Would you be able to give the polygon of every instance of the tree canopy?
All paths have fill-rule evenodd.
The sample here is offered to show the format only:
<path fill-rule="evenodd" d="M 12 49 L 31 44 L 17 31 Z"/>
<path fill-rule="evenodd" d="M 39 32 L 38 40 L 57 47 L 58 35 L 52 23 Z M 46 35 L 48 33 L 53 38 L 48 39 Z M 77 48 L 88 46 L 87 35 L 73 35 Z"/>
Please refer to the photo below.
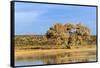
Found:
<path fill-rule="evenodd" d="M 90 32 L 89 28 L 88 28 L 85 26 L 81 24 L 66 24 L 56 23 L 56 24 L 49 28 L 49 29 L 46 34 L 47 39 L 54 39 L 57 45 L 65 44 L 66 48 L 67 46 L 78 45 L 82 45 L 82 43 L 84 40 L 88 40 L 90 36 Z"/>

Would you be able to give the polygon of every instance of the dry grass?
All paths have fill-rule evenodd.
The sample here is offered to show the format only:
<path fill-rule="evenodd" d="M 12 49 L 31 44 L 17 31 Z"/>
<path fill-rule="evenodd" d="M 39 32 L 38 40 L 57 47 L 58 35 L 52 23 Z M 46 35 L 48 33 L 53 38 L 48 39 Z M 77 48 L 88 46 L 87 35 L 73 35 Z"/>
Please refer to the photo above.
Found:
<path fill-rule="evenodd" d="M 86 51 L 85 52 L 91 51 L 96 52 L 96 46 L 94 45 L 92 46 L 87 46 L 79 48 L 74 48 L 74 47 L 71 49 L 17 49 L 19 48 L 15 49 L 15 59 L 17 59 L 21 58 L 19 59 L 24 58 L 37 58 L 35 57 L 39 58 L 37 57 L 50 56 L 54 56 L 67 53 L 76 53 L 72 55 L 74 56 L 76 55 L 80 56 L 78 55 L 82 56 L 80 55 L 86 55 L 84 53 L 80 53 L 82 52 Z M 81 52 L 79 53 L 76 52 Z"/>

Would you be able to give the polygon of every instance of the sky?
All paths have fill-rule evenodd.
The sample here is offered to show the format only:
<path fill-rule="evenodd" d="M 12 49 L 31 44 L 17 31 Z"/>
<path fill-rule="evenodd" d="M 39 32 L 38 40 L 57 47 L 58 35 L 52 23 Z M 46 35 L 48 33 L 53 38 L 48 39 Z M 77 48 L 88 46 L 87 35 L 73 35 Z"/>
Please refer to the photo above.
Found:
<path fill-rule="evenodd" d="M 65 5 L 49 4 L 33 3 L 17 2 L 15 2 L 15 34 L 18 35 L 28 34 L 41 35 L 41 34 L 44 35 L 50 27 L 54 25 L 56 23 L 68 24 L 66 23 L 76 24 L 80 23 L 86 26 L 90 29 L 91 33 L 91 35 L 96 35 L 96 7 L 78 6 L 69 5 Z"/>

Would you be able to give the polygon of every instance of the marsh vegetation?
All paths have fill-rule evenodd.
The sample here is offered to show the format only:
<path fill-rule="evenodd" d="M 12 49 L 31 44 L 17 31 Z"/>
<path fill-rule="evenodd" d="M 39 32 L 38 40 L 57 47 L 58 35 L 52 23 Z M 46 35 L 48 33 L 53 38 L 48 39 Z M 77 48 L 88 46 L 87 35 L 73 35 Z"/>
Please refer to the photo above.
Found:
<path fill-rule="evenodd" d="M 26 62 L 26 63 L 26 65 L 34 65 L 49 64 L 57 64 L 68 63 L 79 62 L 83 62 L 96 61 L 96 36 L 90 34 L 90 30 L 85 26 L 81 24 L 62 24 L 58 23 L 54 25 L 55 26 L 50 27 L 48 31 L 47 31 L 45 35 L 15 35 L 15 40 L 14 38 L 15 42 L 14 41 L 15 45 L 15 55 L 16 65 L 25 65 L 25 64 L 21 64 L 21 63 Z M 31 62 L 29 63 L 27 63 L 27 62 Z"/>

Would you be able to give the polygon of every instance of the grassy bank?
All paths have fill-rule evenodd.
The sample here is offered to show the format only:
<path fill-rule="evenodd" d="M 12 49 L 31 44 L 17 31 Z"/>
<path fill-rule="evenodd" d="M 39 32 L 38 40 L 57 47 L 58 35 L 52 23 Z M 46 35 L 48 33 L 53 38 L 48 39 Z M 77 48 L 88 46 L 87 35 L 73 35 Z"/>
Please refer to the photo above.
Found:
<path fill-rule="evenodd" d="M 96 54 L 96 46 L 92 46 L 90 47 L 85 47 L 79 48 L 65 49 L 15 49 L 15 58 L 18 59 L 31 58 L 36 58 L 45 57 L 56 56 L 57 55 L 58 56 L 62 54 L 64 54 L 64 55 L 68 53 L 72 53 L 72 57 L 77 56 L 75 55 L 80 56 L 85 56 L 86 58 L 86 54 L 89 52 L 92 52 Z M 82 52 L 86 52 L 87 53 L 82 53 Z M 91 56 L 91 55 L 90 54 L 90 56 Z"/>
<path fill-rule="evenodd" d="M 55 60 L 56 63 L 67 63 L 68 60 L 68 63 L 72 61 L 72 62 L 75 61 L 75 62 L 80 61 L 80 62 L 83 61 L 89 61 L 89 59 L 96 59 L 96 36 L 91 36 L 91 40 L 83 42 L 85 44 L 78 45 L 74 44 L 76 45 L 71 45 L 70 48 L 67 48 L 65 43 L 61 44 L 57 45 L 59 44 L 55 44 L 55 41 L 52 39 L 46 39 L 46 36 L 45 35 L 41 36 L 43 35 L 35 35 L 37 36 L 31 35 L 25 35 L 19 36 L 19 35 L 15 37 L 15 60 L 19 60 L 26 59 L 24 60 L 29 59 L 27 60 L 31 59 L 29 60 L 36 59 L 34 60 L 39 59 L 48 60 L 52 58 L 54 60 Z"/>

